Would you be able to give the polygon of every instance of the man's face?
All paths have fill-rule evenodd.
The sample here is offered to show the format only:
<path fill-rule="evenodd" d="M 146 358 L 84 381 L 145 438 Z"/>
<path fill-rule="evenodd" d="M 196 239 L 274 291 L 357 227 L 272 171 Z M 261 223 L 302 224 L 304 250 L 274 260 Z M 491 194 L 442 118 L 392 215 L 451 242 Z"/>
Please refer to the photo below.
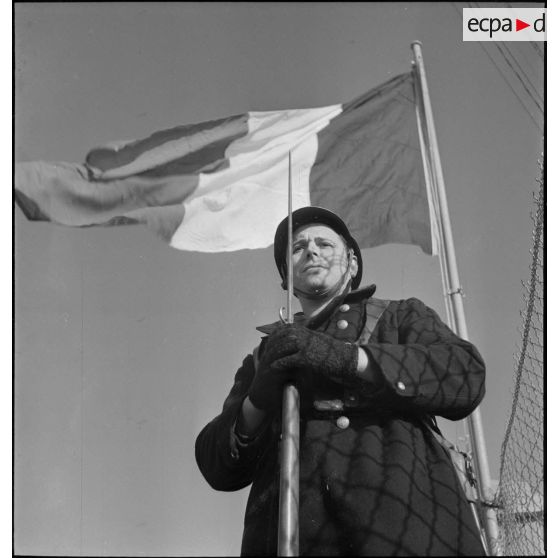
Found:
<path fill-rule="evenodd" d="M 347 249 L 344 239 L 328 226 L 320 224 L 301 226 L 293 235 L 293 279 L 294 287 L 303 291 L 328 289 L 336 285 L 347 271 L 347 266 L 349 265 Z M 352 262 L 351 266 L 356 266 L 356 261 Z"/>

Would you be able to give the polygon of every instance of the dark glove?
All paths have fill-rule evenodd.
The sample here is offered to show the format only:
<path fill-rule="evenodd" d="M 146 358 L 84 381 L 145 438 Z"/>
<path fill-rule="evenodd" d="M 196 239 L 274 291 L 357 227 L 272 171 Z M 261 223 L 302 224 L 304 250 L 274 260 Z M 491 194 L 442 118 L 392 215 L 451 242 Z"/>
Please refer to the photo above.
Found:
<path fill-rule="evenodd" d="M 303 369 L 314 374 L 321 374 L 334 381 L 341 382 L 350 378 L 355 378 L 358 362 L 358 347 L 350 343 L 335 339 L 323 333 L 314 331 L 302 326 L 292 326 L 286 327 L 281 339 L 283 346 L 289 348 L 289 353 L 275 361 L 275 365 L 282 368 L 293 368 Z"/>
<path fill-rule="evenodd" d="M 254 406 L 261 410 L 268 410 L 277 408 L 281 403 L 284 384 L 295 380 L 297 375 L 296 367 L 282 361 L 284 358 L 294 354 L 298 349 L 298 344 L 290 332 L 293 326 L 288 325 L 279 327 L 267 338 L 264 350 L 248 393 L 248 397 Z"/>

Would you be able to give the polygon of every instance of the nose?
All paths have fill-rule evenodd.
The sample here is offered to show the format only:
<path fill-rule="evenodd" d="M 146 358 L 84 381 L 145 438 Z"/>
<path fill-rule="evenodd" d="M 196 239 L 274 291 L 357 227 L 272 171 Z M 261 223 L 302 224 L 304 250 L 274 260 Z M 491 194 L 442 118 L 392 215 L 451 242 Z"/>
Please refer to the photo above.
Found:
<path fill-rule="evenodd" d="M 316 256 L 319 254 L 319 250 L 317 245 L 314 241 L 311 241 L 307 244 L 306 249 L 306 258 L 309 259 L 314 256 Z"/>

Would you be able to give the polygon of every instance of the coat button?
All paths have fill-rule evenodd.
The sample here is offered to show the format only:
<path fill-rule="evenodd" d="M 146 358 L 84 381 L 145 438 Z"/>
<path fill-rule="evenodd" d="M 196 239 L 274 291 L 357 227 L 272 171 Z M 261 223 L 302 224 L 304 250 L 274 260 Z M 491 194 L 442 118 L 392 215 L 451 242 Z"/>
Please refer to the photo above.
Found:
<path fill-rule="evenodd" d="M 347 312 L 350 308 L 351 307 L 347 304 L 344 304 L 340 306 L 339 309 L 340 312 Z"/>
<path fill-rule="evenodd" d="M 336 325 L 337 325 L 338 328 L 342 330 L 346 329 L 348 326 L 348 322 L 345 320 L 339 320 Z"/>
<path fill-rule="evenodd" d="M 404 383 L 402 381 L 398 381 L 396 385 L 397 389 L 401 391 L 405 391 L 406 387 Z"/>
<path fill-rule="evenodd" d="M 349 418 L 345 416 L 341 416 L 337 418 L 336 423 L 337 427 L 341 429 L 345 429 L 349 426 L 350 422 Z"/>

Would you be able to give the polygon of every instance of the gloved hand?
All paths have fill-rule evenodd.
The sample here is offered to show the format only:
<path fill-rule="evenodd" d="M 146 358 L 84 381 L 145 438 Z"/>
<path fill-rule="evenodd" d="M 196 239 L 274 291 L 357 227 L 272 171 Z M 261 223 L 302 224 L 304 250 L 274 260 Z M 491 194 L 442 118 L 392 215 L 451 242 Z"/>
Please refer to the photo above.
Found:
<path fill-rule="evenodd" d="M 291 325 L 286 328 L 282 338 L 283 346 L 289 347 L 290 352 L 275 362 L 276 366 L 291 368 L 298 368 L 306 370 L 314 374 L 321 374 L 334 381 L 341 382 L 350 378 L 355 378 L 358 362 L 358 346 L 333 338 L 328 335 L 300 326 Z"/>
<path fill-rule="evenodd" d="M 286 325 L 278 328 L 267 338 L 264 350 L 248 393 L 248 397 L 254 406 L 261 410 L 268 410 L 277 408 L 281 404 L 283 389 L 285 384 L 296 379 L 297 373 L 296 367 L 282 360 L 298 351 L 298 343 L 289 330 L 294 326 Z"/>

